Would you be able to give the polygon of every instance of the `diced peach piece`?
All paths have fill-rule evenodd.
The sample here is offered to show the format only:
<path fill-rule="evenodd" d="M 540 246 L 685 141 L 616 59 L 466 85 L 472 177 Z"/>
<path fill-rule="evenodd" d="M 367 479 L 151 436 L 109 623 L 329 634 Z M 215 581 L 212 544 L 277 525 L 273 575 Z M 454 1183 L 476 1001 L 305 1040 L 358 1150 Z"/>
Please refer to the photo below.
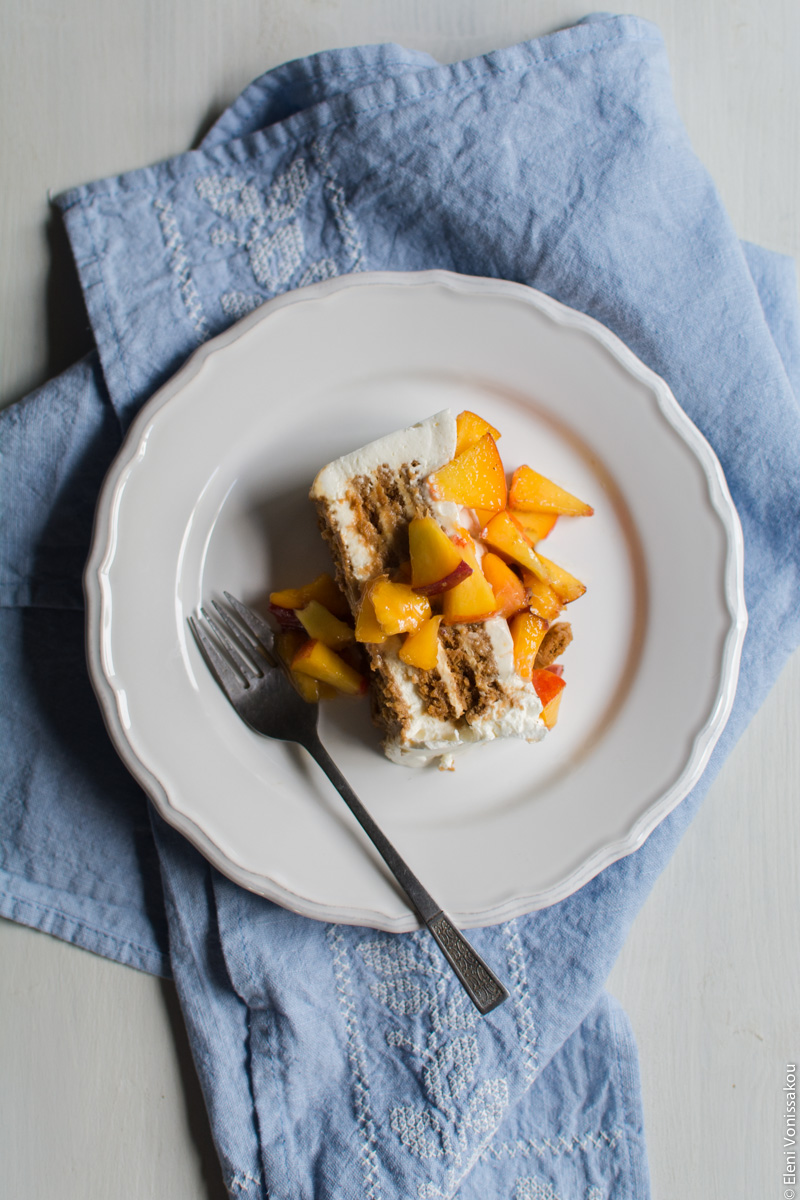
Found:
<path fill-rule="evenodd" d="M 499 510 L 504 508 L 507 500 L 507 488 L 504 468 L 494 440 L 490 433 L 486 433 L 476 442 L 428 477 L 428 485 L 433 499 L 441 501 L 450 501 L 469 507 Z"/>
<path fill-rule="evenodd" d="M 316 600 L 324 606 L 337 617 L 347 619 L 350 615 L 349 606 L 345 597 L 329 573 L 323 573 L 312 582 L 299 588 L 289 588 L 270 593 L 270 605 L 278 608 L 297 609 L 305 607 L 310 600 Z"/>
<path fill-rule="evenodd" d="M 524 679 L 531 679 L 536 657 L 543 638 L 548 628 L 548 622 L 528 610 L 514 615 L 509 623 L 514 649 L 514 663 L 516 672 Z"/>
<path fill-rule="evenodd" d="M 309 676 L 291 669 L 290 665 L 294 656 L 303 644 L 308 640 L 305 633 L 294 630 L 288 630 L 278 633 L 275 637 L 275 648 L 279 656 L 287 666 L 292 681 L 304 699 L 311 703 L 315 703 L 322 699 L 328 699 L 336 695 L 336 689 L 329 685 Z"/>
<path fill-rule="evenodd" d="M 542 561 L 535 551 L 533 544 L 511 513 L 506 510 L 499 513 L 489 521 L 482 534 L 484 541 L 493 549 L 530 571 L 538 578 L 552 586 L 548 572 Z"/>
<path fill-rule="evenodd" d="M 480 529 L 482 530 L 491 519 L 499 510 L 493 509 L 475 508 L 474 511 Z"/>
<path fill-rule="evenodd" d="M 509 618 L 528 606 L 528 591 L 516 573 L 497 555 L 487 551 L 481 562 L 481 568 L 493 590 L 498 608 L 497 615 Z"/>
<path fill-rule="evenodd" d="M 315 579 L 311 586 L 311 598 L 318 601 L 337 617 L 341 619 L 351 619 L 351 613 L 350 606 L 344 594 L 332 577 L 327 573 L 323 573 Z"/>
<path fill-rule="evenodd" d="M 528 606 L 531 612 L 541 617 L 548 622 L 554 620 L 562 610 L 563 604 L 559 596 L 549 585 L 544 583 L 530 572 L 523 569 L 522 575 L 523 583 L 528 591 Z"/>
<path fill-rule="evenodd" d="M 544 669 L 534 669 L 531 676 L 531 681 L 543 706 L 541 718 L 548 729 L 552 729 L 556 723 L 563 690 L 566 685 L 564 679 L 552 671 Z"/>
<path fill-rule="evenodd" d="M 321 602 L 311 599 L 304 608 L 296 610 L 298 618 L 309 636 L 320 640 L 333 649 L 338 649 L 354 641 L 354 632 L 352 628 L 335 616 Z"/>
<path fill-rule="evenodd" d="M 534 544 L 545 539 L 552 530 L 558 517 L 552 514 L 529 512 L 514 510 L 514 518 Z"/>
<path fill-rule="evenodd" d="M 414 590 L 429 596 L 445 591 L 468 576 L 472 571 L 447 534 L 433 516 L 412 519 L 408 529 L 411 564 L 411 585 Z"/>
<path fill-rule="evenodd" d="M 548 730 L 552 729 L 556 724 L 560 707 L 563 692 L 563 688 L 544 706 L 540 715 L 543 722 Z"/>
<path fill-rule="evenodd" d="M 592 516 L 593 508 L 542 475 L 523 465 L 514 472 L 509 495 L 509 507 L 534 512 L 554 513 L 558 515 L 575 516 Z"/>
<path fill-rule="evenodd" d="M 287 588 L 276 591 L 270 593 L 270 605 L 280 608 L 296 609 L 305 605 L 311 597 L 310 584 L 300 588 Z"/>
<path fill-rule="evenodd" d="M 336 695 L 336 689 L 329 684 L 320 681 L 290 668 L 289 673 L 292 681 L 302 697 L 309 703 L 317 703 L 323 699 L 329 699 Z"/>
<path fill-rule="evenodd" d="M 489 433 L 497 441 L 501 435 L 499 431 L 478 415 L 468 410 L 464 410 L 456 418 L 457 439 L 455 453 L 456 457 L 479 440 L 484 434 Z"/>
<path fill-rule="evenodd" d="M 577 599 L 585 593 L 587 587 L 583 583 L 564 569 L 545 557 L 540 555 L 540 561 L 544 566 L 548 574 L 550 585 L 564 603 L 569 603 Z"/>
<path fill-rule="evenodd" d="M 384 577 L 379 577 L 370 587 L 370 597 L 378 623 L 386 634 L 391 635 L 413 631 L 425 620 L 431 616 L 430 603 L 426 596 L 414 591 L 408 584 L 392 581 Z"/>
<path fill-rule="evenodd" d="M 443 593 L 443 608 L 444 624 L 448 626 L 460 623 L 474 623 L 486 620 L 497 614 L 498 605 L 493 589 L 483 573 L 478 563 L 473 541 L 465 530 L 461 530 L 453 538 L 465 559 L 472 568 L 472 574 L 462 582 Z"/>
<path fill-rule="evenodd" d="M 356 641 L 361 643 L 380 644 L 384 643 L 388 636 L 379 623 L 375 611 L 371 598 L 371 589 L 374 584 L 370 584 L 363 593 L 356 620 L 355 633 Z"/>
<path fill-rule="evenodd" d="M 438 631 L 443 618 L 440 614 L 431 617 L 422 623 L 417 630 L 407 635 L 398 653 L 401 660 L 408 665 L 425 670 L 431 670 L 436 667 L 438 656 Z"/>
<path fill-rule="evenodd" d="M 353 695 L 359 695 L 365 693 L 368 686 L 366 678 L 346 663 L 336 652 L 317 639 L 309 639 L 295 654 L 291 663 L 292 670 L 331 685 L 340 691 Z"/>

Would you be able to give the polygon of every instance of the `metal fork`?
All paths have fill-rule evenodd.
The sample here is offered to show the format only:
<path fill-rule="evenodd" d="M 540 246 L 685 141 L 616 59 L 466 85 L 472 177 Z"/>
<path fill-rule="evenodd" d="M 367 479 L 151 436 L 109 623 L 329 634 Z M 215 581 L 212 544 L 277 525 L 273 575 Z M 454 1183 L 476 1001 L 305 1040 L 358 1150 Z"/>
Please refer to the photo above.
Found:
<path fill-rule="evenodd" d="M 189 616 L 188 623 L 209 668 L 239 716 L 254 730 L 263 736 L 300 744 L 322 768 L 384 860 L 421 922 L 428 928 L 477 1010 L 485 1015 L 508 998 L 508 992 L 446 914 L 426 890 L 358 798 L 320 741 L 317 728 L 318 706 L 303 699 L 272 652 L 273 636 L 267 621 L 227 592 L 223 593 L 232 612 L 213 601 L 214 615 L 201 608 L 202 621 Z"/>

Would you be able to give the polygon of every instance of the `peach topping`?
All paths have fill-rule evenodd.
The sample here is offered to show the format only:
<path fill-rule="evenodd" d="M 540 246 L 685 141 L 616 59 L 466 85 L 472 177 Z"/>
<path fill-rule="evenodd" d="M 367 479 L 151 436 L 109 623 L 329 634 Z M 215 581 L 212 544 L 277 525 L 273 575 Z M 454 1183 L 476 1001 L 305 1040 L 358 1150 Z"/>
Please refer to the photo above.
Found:
<path fill-rule="evenodd" d="M 455 457 L 459 456 L 462 452 L 480 440 L 487 432 L 497 441 L 501 435 L 499 431 L 478 415 L 468 410 L 464 410 L 458 416 L 456 420 L 457 439 L 455 453 Z"/>
<path fill-rule="evenodd" d="M 428 478 L 428 488 L 433 499 L 439 501 L 451 501 L 464 506 L 499 511 L 505 507 L 507 498 L 507 484 L 502 462 L 492 435 L 487 432 L 476 442 L 463 451 Z"/>
<path fill-rule="evenodd" d="M 509 497 L 509 504 L 512 508 L 529 512 L 571 516 L 592 516 L 593 510 L 590 506 L 527 466 L 521 466 L 514 472 Z"/>

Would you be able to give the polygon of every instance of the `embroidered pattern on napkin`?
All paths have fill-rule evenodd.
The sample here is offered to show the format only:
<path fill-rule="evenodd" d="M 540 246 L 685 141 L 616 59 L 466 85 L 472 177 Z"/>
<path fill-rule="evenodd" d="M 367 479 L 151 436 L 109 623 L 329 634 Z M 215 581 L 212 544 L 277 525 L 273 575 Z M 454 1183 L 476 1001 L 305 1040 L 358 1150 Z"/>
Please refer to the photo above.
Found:
<path fill-rule="evenodd" d="M 324 142 L 317 140 L 311 144 L 309 156 L 297 156 L 265 191 L 254 180 L 220 173 L 205 175 L 195 180 L 195 191 L 225 223 L 212 228 L 208 235 L 213 246 L 234 248 L 245 254 L 260 292 L 224 291 L 218 298 L 224 315 L 235 320 L 280 292 L 362 269 L 363 247 L 346 204 L 344 193 L 333 172 Z M 340 261 L 329 255 L 308 262 L 300 215 L 306 204 L 314 208 L 313 188 L 321 188 L 329 205 L 333 220 L 341 239 Z M 171 205 L 163 204 L 169 215 L 171 237 L 180 243 L 180 287 L 190 289 L 190 297 L 183 296 L 199 337 L 208 337 L 208 324 L 190 274 Z"/>

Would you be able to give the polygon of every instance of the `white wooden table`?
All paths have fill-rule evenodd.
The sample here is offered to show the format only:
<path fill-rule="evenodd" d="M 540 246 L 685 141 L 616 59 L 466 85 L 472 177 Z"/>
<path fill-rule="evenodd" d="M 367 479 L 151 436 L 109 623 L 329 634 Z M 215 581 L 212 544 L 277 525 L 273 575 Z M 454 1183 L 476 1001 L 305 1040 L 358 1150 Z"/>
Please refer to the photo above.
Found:
<path fill-rule="evenodd" d="M 187 148 L 248 81 L 269 67 L 311 51 L 360 42 L 397 41 L 450 61 L 551 31 L 592 10 L 575 0 L 426 0 L 167 0 L 159 6 L 138 0 L 4 0 L 0 14 L 0 312 L 0 402 L 9 403 L 75 360 L 88 344 L 79 313 L 64 310 L 65 248 L 51 227 L 45 198 L 71 185 L 157 160 Z M 632 1018 L 640 1049 L 651 1170 L 655 1200 L 737 1200 L 782 1196 L 785 1067 L 800 1056 L 797 935 L 800 774 L 800 655 L 795 655 L 771 696 L 740 743 L 636 922 L 609 984 Z M 221 1199 L 224 1193 L 173 989 L 168 985 L 6 922 L 0 922 L 0 1156 L 3 1194 L 35 1200 Z M 629 9 L 659 24 L 670 52 L 677 102 L 697 152 L 712 172 L 739 235 L 798 258 L 800 191 L 800 7 L 795 0 L 693 0 L 641 0 Z"/>

